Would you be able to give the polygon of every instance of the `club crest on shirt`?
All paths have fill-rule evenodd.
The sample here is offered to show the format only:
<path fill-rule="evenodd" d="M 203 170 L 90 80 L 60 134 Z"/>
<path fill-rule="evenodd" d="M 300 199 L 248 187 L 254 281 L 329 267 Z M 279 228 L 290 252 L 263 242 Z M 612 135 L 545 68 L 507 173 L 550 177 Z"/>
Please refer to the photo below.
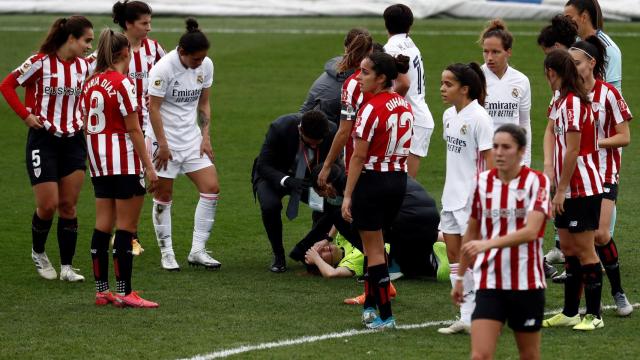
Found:
<path fill-rule="evenodd" d="M 542 188 L 539 188 L 536 201 L 539 202 L 546 202 L 547 200 L 547 192 L 545 188 L 541 187 Z"/>
<path fill-rule="evenodd" d="M 196 79 L 199 84 L 202 84 L 204 81 L 204 76 L 202 74 L 198 74 Z"/>
<path fill-rule="evenodd" d="M 39 168 L 34 168 L 34 176 L 38 179 L 41 174 L 41 168 L 37 167 Z"/>
<path fill-rule="evenodd" d="M 156 79 L 155 81 L 154 79 L 153 86 L 156 88 L 161 88 L 163 80 L 161 79 Z"/>
<path fill-rule="evenodd" d="M 23 75 L 27 72 L 28 72 L 31 67 L 32 67 L 32 63 L 28 60 L 27 60 L 20 66 L 19 71 L 21 75 Z"/>
<path fill-rule="evenodd" d="M 349 102 L 349 94 L 348 90 L 343 90 L 341 93 L 341 100 L 344 104 L 345 103 Z"/>
<path fill-rule="evenodd" d="M 519 90 L 517 88 L 513 88 L 511 94 L 514 98 L 518 98 L 519 96 Z"/>
<path fill-rule="evenodd" d="M 574 120 L 574 111 L 571 109 L 567 109 L 567 121 L 568 123 L 572 123 Z"/>
<path fill-rule="evenodd" d="M 623 112 L 628 112 L 628 107 L 626 101 L 623 99 L 619 99 L 617 102 L 620 112 L 625 113 Z"/>
<path fill-rule="evenodd" d="M 601 106 L 602 105 L 598 102 L 593 102 L 591 103 L 592 111 L 595 113 L 599 111 Z"/>
<path fill-rule="evenodd" d="M 520 189 L 516 190 L 516 199 L 519 201 L 525 200 L 524 199 L 526 195 L 526 190 L 524 189 Z"/>
<path fill-rule="evenodd" d="M 468 127 L 467 124 L 463 124 L 461 128 L 460 127 L 460 132 L 462 135 L 466 135 L 468 131 Z"/>

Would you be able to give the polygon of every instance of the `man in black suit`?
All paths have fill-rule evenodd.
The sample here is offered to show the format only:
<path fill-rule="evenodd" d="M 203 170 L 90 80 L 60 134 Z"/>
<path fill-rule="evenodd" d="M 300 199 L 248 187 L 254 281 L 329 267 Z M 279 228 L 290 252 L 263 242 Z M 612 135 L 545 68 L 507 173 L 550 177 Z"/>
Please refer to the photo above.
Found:
<path fill-rule="evenodd" d="M 272 247 L 274 257 L 270 270 L 277 273 L 286 271 L 286 264 L 282 236 L 282 222 L 281 218 L 282 198 L 286 195 L 290 195 L 289 203 L 287 207 L 287 216 L 290 220 L 296 217 L 299 201 L 308 202 L 310 170 L 324 161 L 328 153 L 336 131 L 336 126 L 328 121 L 323 112 L 311 110 L 302 114 L 291 114 L 282 116 L 271 123 L 260 153 L 254 163 L 252 174 L 253 189 L 260 204 L 263 223 Z"/>

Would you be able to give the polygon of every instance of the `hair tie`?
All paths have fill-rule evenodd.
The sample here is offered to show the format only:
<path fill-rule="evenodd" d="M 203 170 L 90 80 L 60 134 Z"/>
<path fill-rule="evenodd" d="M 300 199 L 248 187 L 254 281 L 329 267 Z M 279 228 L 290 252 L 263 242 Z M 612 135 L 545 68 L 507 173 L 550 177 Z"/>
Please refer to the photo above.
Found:
<path fill-rule="evenodd" d="M 570 47 L 569 50 L 576 50 L 581 52 L 585 54 L 589 59 L 594 60 L 596 59 L 590 54 L 586 51 L 580 48 L 576 47 Z"/>

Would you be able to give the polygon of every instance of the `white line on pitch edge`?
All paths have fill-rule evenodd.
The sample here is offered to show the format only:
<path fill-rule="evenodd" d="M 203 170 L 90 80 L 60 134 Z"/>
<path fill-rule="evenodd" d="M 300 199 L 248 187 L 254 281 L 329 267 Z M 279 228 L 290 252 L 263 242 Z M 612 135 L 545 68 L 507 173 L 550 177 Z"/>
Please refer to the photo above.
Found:
<path fill-rule="evenodd" d="M 229 357 L 230 356 L 253 351 L 263 350 L 308 343 L 312 343 L 325 340 L 343 338 L 372 333 L 377 331 L 366 329 L 351 329 L 341 332 L 337 332 L 313 336 L 305 336 L 297 338 L 283 340 L 252 345 L 246 345 L 234 348 L 220 350 L 206 354 L 197 355 L 183 360 L 205 360 Z M 416 324 L 398 325 L 397 330 L 408 330 L 425 328 L 437 326 L 449 325 L 454 322 L 449 320 L 447 321 L 433 321 Z M 559 308 L 546 311 L 544 315 L 549 315 L 558 313 L 563 310 Z M 616 309 L 614 305 L 603 306 L 603 310 Z M 635 309 L 640 307 L 640 303 L 637 303 L 632 305 Z"/>
<path fill-rule="evenodd" d="M 203 32 L 207 33 L 230 34 L 286 34 L 297 35 L 301 34 L 322 35 L 344 35 L 348 30 L 336 29 L 277 29 L 235 28 L 202 28 Z M 444 31 L 434 30 L 417 30 L 412 32 L 413 35 L 432 36 L 477 36 L 479 31 L 463 30 Z M 49 27 L 42 27 L 34 26 L 30 27 L 18 26 L 0 26 L 0 31 L 11 32 L 46 32 Z M 182 27 L 172 28 L 157 28 L 153 27 L 153 32 L 160 33 L 182 33 L 186 30 Z M 640 37 L 640 32 L 609 32 L 608 35 L 615 37 Z M 511 33 L 516 36 L 537 36 L 539 32 L 531 31 L 515 31 Z M 386 35 L 386 31 L 376 30 L 372 30 L 371 33 L 375 35 Z"/>

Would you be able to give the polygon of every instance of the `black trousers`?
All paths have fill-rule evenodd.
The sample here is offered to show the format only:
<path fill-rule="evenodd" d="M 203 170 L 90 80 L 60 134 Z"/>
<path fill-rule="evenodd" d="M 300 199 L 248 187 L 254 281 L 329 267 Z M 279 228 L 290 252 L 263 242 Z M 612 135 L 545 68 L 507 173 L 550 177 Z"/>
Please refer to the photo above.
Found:
<path fill-rule="evenodd" d="M 254 191 L 257 195 L 257 199 L 260 205 L 263 224 L 272 248 L 273 254 L 277 256 L 284 256 L 284 251 L 282 235 L 283 231 L 283 227 L 281 215 L 283 207 L 282 200 L 285 195 L 290 195 L 290 191 L 285 187 L 278 185 L 276 186 L 262 179 L 258 179 L 254 184 Z M 304 203 L 308 203 L 308 199 L 309 193 L 308 189 L 303 189 L 300 200 Z M 313 219 L 321 218 L 322 213 L 313 212 Z"/>

